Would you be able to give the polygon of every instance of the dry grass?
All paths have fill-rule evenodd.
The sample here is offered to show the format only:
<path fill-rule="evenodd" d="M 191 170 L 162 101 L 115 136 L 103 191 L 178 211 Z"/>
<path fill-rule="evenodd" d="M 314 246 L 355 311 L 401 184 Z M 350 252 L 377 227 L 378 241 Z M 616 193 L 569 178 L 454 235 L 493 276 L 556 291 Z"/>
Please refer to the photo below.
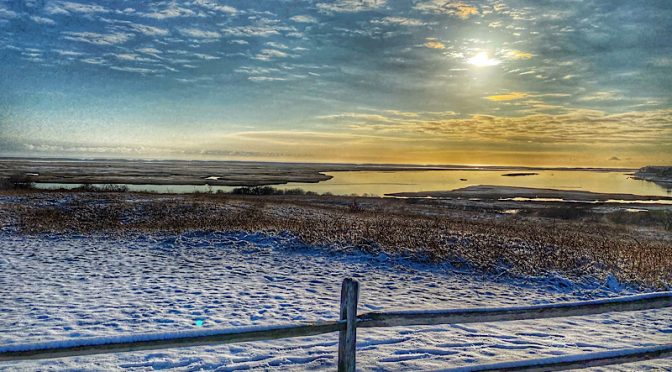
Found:
<path fill-rule="evenodd" d="M 554 272 L 573 278 L 590 277 L 603 278 L 611 272 L 622 281 L 654 287 L 672 286 L 672 246 L 670 238 L 664 233 L 644 234 L 612 224 L 521 216 L 504 217 L 494 214 L 448 210 L 439 206 L 415 205 L 404 201 L 361 199 L 354 204 L 352 198 L 260 197 L 193 195 L 170 197 L 146 195 L 146 199 L 129 203 L 124 195 L 78 193 L 72 202 L 58 206 L 41 206 L 36 202 L 14 207 L 22 231 L 28 233 L 57 232 L 71 231 L 80 233 L 97 232 L 125 233 L 138 231 L 179 232 L 195 230 L 218 231 L 238 231 L 291 232 L 309 244 L 343 248 L 350 247 L 408 257 L 421 261 L 450 262 L 456 265 L 466 265 L 488 272 L 507 272 L 513 275 L 544 275 Z"/>

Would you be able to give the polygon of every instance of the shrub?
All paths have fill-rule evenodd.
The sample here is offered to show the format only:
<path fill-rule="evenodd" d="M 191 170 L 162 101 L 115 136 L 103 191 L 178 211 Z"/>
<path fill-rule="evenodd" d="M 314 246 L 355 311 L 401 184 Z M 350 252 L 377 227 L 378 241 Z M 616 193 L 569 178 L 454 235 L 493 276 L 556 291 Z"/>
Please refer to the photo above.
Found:
<path fill-rule="evenodd" d="M 649 226 L 659 226 L 668 231 L 672 231 L 672 211 L 668 210 L 653 210 L 651 211 L 634 212 L 622 211 L 618 211 L 610 213 L 605 216 L 607 221 L 618 224 L 626 225 Z"/>
<path fill-rule="evenodd" d="M 306 195 L 306 193 L 303 189 L 299 188 L 296 188 L 292 189 L 288 189 L 284 190 L 284 195 Z M 280 189 L 279 191 L 281 191 Z"/>
<path fill-rule="evenodd" d="M 7 178 L 0 178 L 0 190 L 8 190 L 13 188 L 11 184 L 8 180 Z"/>
<path fill-rule="evenodd" d="M 357 201 L 358 200 L 354 199 L 353 200 L 348 206 L 349 211 L 352 213 L 356 213 L 363 212 L 364 209 L 362 207 Z"/>
<path fill-rule="evenodd" d="M 269 186 L 255 186 L 253 187 L 246 187 L 234 188 L 231 193 L 238 195 L 277 195 L 278 191 L 274 188 Z"/>
<path fill-rule="evenodd" d="M 111 192 L 124 193 L 129 191 L 129 187 L 125 185 L 121 185 L 107 184 L 108 185 L 104 185 L 98 189 L 102 192 Z"/>
<path fill-rule="evenodd" d="M 25 190 L 34 188 L 34 183 L 31 177 L 27 175 L 21 174 L 12 175 L 4 179 L 0 179 L 0 189 L 9 190 Z"/>
<path fill-rule="evenodd" d="M 667 210 L 660 212 L 661 216 L 660 217 L 664 228 L 668 231 L 672 231 L 672 211 L 668 210 Z"/>
<path fill-rule="evenodd" d="M 240 195 L 254 195 L 258 196 L 265 195 L 307 195 L 306 191 L 300 188 L 288 189 L 284 190 L 275 188 L 270 186 L 255 186 L 251 187 L 244 187 L 234 188 L 231 192 L 231 194 Z"/>
<path fill-rule="evenodd" d="M 542 217 L 564 219 L 569 220 L 578 219 L 585 216 L 589 215 L 590 211 L 586 206 L 580 205 L 574 205 L 572 206 L 550 207 L 545 208 L 541 208 L 536 212 L 538 216 Z"/>
<path fill-rule="evenodd" d="M 129 191 L 128 186 L 124 185 L 107 184 L 100 186 L 85 183 L 72 190 L 83 192 L 102 192 L 121 193 L 125 193 Z"/>

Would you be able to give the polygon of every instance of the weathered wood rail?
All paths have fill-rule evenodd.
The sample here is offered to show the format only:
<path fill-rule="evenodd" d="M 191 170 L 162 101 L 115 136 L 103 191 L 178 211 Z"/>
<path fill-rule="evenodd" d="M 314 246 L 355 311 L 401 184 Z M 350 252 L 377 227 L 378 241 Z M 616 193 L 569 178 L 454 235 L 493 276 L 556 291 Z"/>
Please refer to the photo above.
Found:
<path fill-rule="evenodd" d="M 359 284 L 351 279 L 345 279 L 341 286 L 340 321 L 318 322 L 289 325 L 261 326 L 236 328 L 133 335 L 98 338 L 87 338 L 28 344 L 13 344 L 0 346 L 0 362 L 56 358 L 100 354 L 258 341 L 311 336 L 339 331 L 338 371 L 356 371 L 356 328 L 390 327 L 511 321 L 591 315 L 612 312 L 639 311 L 672 307 L 672 292 L 661 292 L 631 296 L 571 303 L 517 307 L 385 312 L 371 312 L 357 315 Z M 554 371 L 634 362 L 659 358 L 672 357 L 672 343 L 658 346 L 593 353 L 464 367 L 444 370 L 449 372 L 466 371 Z"/>

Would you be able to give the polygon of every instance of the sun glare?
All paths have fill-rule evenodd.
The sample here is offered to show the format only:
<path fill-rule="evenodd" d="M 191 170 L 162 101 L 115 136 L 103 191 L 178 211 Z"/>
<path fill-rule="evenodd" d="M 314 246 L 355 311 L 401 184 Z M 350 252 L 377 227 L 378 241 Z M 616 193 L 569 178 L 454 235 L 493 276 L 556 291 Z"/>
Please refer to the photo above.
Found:
<path fill-rule="evenodd" d="M 501 62 L 498 59 L 490 58 L 486 52 L 480 52 L 467 60 L 467 63 L 479 67 L 484 67 L 497 65 Z"/>

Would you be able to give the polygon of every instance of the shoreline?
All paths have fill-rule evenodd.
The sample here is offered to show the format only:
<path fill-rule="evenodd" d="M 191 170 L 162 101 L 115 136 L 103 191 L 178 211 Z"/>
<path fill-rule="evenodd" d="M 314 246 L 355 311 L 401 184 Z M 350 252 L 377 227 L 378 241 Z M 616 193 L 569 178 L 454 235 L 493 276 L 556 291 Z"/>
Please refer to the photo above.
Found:
<path fill-rule="evenodd" d="M 640 169 L 631 176 L 635 179 L 652 182 L 666 188 L 672 188 L 672 167 L 660 166 L 648 166 Z"/>
<path fill-rule="evenodd" d="M 386 194 L 386 196 L 411 198 L 427 198 L 427 197 L 440 199 L 447 198 L 476 198 L 492 200 L 502 200 L 519 198 L 530 199 L 562 199 L 566 201 L 587 202 L 608 202 L 611 200 L 634 201 L 672 201 L 672 197 L 660 196 L 652 196 L 629 194 L 601 193 L 596 192 L 524 187 L 499 186 L 489 185 L 478 185 L 447 191 L 411 192 L 403 192 Z"/>

